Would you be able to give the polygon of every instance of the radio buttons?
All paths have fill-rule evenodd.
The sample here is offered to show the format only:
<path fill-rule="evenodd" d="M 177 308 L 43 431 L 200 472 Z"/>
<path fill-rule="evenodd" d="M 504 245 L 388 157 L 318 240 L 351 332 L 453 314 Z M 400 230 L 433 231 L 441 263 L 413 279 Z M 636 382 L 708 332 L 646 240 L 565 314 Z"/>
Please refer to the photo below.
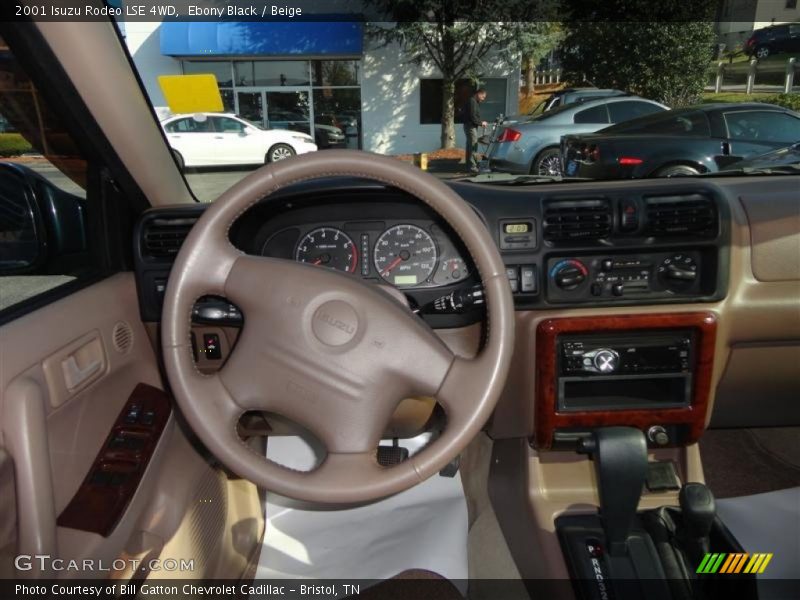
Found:
<path fill-rule="evenodd" d="M 619 357 L 618 353 L 610 349 L 598 349 L 594 355 L 592 361 L 595 368 L 602 373 L 610 373 L 615 371 L 619 363 Z"/>

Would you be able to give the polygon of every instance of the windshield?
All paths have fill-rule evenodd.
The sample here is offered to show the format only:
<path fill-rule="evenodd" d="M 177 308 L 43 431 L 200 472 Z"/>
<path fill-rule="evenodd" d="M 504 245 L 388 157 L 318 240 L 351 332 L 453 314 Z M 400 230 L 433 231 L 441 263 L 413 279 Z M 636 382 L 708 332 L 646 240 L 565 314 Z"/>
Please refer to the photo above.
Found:
<path fill-rule="evenodd" d="M 800 77 L 795 77 L 798 49 L 786 44 L 761 57 L 749 42 L 757 24 L 701 19 L 699 13 L 645 23 L 646 14 L 625 22 L 599 9 L 594 20 L 576 20 L 564 7 L 548 11 L 548 21 L 520 9 L 519 21 L 501 20 L 502 10 L 453 20 L 432 10 L 399 12 L 391 1 L 363 0 L 358 11 L 308 7 L 301 22 L 280 14 L 273 18 L 235 21 L 208 13 L 200 23 L 183 14 L 162 22 L 120 17 L 117 24 L 150 101 L 161 118 L 183 115 L 180 100 L 192 100 L 189 118 L 216 113 L 236 117 L 239 126 L 209 118 L 207 126 L 176 132 L 165 129 L 165 141 L 199 201 L 211 201 L 224 189 L 265 163 L 337 148 L 355 149 L 397 157 L 447 179 L 490 173 L 525 174 L 558 178 L 566 184 L 574 179 L 620 179 L 660 177 L 668 165 L 682 165 L 681 174 L 714 174 L 739 162 L 785 147 L 798 140 L 788 138 L 800 129 Z M 528 121 L 542 122 L 588 102 L 595 111 L 557 126 L 552 139 L 514 128 L 514 119 L 502 126 L 505 115 L 528 115 Z M 730 111 L 754 107 L 746 122 L 731 123 Z M 642 117 L 656 105 L 634 106 L 640 100 L 656 101 L 670 110 Z M 589 140 L 598 150 L 587 158 L 573 151 Z M 198 77 L 211 82 L 203 93 L 191 91 Z M 628 94 L 631 102 L 614 106 L 612 95 Z M 544 112 L 555 93 L 563 102 Z M 621 170 L 621 156 L 636 158 Z M 766 108 L 776 111 L 767 119 L 758 114 Z"/>

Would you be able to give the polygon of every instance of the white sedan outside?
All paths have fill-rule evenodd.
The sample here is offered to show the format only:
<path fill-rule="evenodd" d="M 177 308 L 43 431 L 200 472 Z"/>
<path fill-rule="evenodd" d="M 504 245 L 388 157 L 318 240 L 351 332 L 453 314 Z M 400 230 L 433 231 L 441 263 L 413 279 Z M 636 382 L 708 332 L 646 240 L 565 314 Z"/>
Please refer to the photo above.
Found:
<path fill-rule="evenodd" d="M 285 129 L 264 130 L 249 122 L 230 114 L 216 113 L 199 113 L 191 115 L 176 115 L 160 121 L 179 168 L 189 167 L 258 164 L 279 161 L 295 155 L 316 151 L 317 147 L 311 135 Z"/>

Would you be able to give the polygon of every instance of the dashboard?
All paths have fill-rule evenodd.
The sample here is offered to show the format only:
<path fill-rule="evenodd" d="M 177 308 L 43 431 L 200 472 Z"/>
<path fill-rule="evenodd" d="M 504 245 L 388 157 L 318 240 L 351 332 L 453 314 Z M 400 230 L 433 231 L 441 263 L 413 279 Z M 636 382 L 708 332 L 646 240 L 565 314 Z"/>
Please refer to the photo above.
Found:
<path fill-rule="evenodd" d="M 712 302 L 725 298 L 730 244 L 730 219 L 728 207 L 712 187 L 692 182 L 670 184 L 668 189 L 646 180 L 604 190 L 583 185 L 549 186 L 541 193 L 537 188 L 450 182 L 450 186 L 471 205 L 492 235 L 504 260 L 515 305 L 520 310 L 591 306 L 626 306 Z M 300 184 L 284 190 L 248 210 L 231 229 L 231 242 L 246 253 L 302 262 L 336 270 L 378 284 L 393 286 L 406 296 L 410 306 L 435 328 L 460 327 L 482 319 L 482 308 L 473 295 L 480 283 L 468 252 L 445 220 L 404 192 L 369 181 L 347 178 L 328 178 Z M 138 226 L 135 251 L 141 304 L 144 321 L 157 321 L 170 266 L 180 244 L 205 207 L 200 205 L 153 209 L 144 214 Z M 214 313 L 230 317 L 232 325 L 242 319 L 236 309 Z"/>
<path fill-rule="evenodd" d="M 553 444 L 585 426 L 583 412 L 569 409 L 593 403 L 608 410 L 589 412 L 624 422 L 629 410 L 640 411 L 643 424 L 662 427 L 671 441 L 690 440 L 696 433 L 701 398 L 713 406 L 707 390 L 717 389 L 713 421 L 730 427 L 745 423 L 774 424 L 771 414 L 799 420 L 796 398 L 796 346 L 800 328 L 796 304 L 800 267 L 796 254 L 797 200 L 793 180 L 741 178 L 723 180 L 678 178 L 670 179 L 515 186 L 446 182 L 480 217 L 501 253 L 517 313 L 517 346 L 507 392 L 492 420 L 492 435 L 514 437 L 534 435 L 533 423 L 545 427 L 536 438 Z M 486 312 L 479 300 L 480 282 L 469 254 L 446 222 L 407 193 L 374 182 L 349 178 L 323 178 L 286 188 L 250 208 L 231 228 L 230 241 L 245 253 L 318 264 L 403 294 L 412 310 L 445 337 L 480 343 L 480 328 Z M 133 251 L 142 321 L 158 324 L 169 271 L 182 243 L 207 204 L 165 206 L 145 211 L 137 222 Z M 207 297 L 199 299 L 193 313 L 199 370 L 209 373 L 223 365 L 247 316 L 225 298 Z M 687 351 L 692 364 L 687 367 L 669 358 L 684 351 L 668 340 L 650 336 L 656 330 L 678 334 L 688 328 L 695 332 Z M 610 372 L 569 371 L 576 358 L 618 366 Z M 679 408 L 660 403 L 665 389 L 683 401 Z M 642 402 L 624 409 L 612 397 L 638 396 Z M 625 362 L 634 346 L 642 360 Z M 716 321 L 720 323 L 715 335 L 702 333 Z M 676 419 L 654 418 L 664 411 Z"/>

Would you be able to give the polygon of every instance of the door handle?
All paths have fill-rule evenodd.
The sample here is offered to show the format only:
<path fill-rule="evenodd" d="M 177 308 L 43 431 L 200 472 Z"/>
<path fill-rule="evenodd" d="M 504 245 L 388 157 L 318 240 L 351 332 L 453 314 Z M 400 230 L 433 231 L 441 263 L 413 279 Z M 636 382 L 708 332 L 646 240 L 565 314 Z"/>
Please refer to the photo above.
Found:
<path fill-rule="evenodd" d="M 99 371 L 102 366 L 102 359 L 97 359 L 92 361 L 83 368 L 79 367 L 76 357 L 72 355 L 62 362 L 62 368 L 67 389 L 72 390 Z"/>

